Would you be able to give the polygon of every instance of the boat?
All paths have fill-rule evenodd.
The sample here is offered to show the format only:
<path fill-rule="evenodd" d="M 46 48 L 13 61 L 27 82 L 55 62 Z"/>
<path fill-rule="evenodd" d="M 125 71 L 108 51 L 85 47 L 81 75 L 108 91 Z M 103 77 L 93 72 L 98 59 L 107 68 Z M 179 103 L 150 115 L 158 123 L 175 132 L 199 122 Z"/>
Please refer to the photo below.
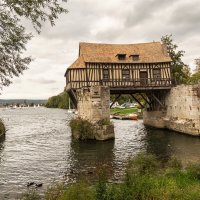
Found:
<path fill-rule="evenodd" d="M 70 97 L 69 100 L 69 108 L 67 112 L 69 113 L 73 113 L 73 109 L 72 111 L 70 103 Z"/>
<path fill-rule="evenodd" d="M 138 118 L 137 114 L 131 114 L 127 115 L 110 115 L 111 120 L 112 119 L 125 120 L 138 120 Z"/>

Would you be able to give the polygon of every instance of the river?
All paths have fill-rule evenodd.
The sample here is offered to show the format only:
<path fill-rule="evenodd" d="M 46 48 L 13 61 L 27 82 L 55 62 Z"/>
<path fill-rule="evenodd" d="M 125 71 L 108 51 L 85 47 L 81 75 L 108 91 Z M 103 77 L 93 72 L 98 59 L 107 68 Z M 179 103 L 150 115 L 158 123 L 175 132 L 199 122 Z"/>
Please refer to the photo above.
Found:
<path fill-rule="evenodd" d="M 179 134 L 168 130 L 162 130 L 152 129 L 144 127 L 142 120 L 136 121 L 127 121 L 113 120 L 115 128 L 115 140 L 100 142 L 76 142 L 72 141 L 70 130 L 68 123 L 72 116 L 65 110 L 57 109 L 48 109 L 40 108 L 8 109 L 0 109 L 0 116 L 4 121 L 7 128 L 6 137 L 0 141 L 0 199 L 16 199 L 27 190 L 27 183 L 33 181 L 37 183 L 43 183 L 43 186 L 37 190 L 41 193 L 52 183 L 61 181 L 70 182 L 76 181 L 79 177 L 94 177 L 99 168 L 103 166 L 108 170 L 110 181 L 117 181 L 122 177 L 127 159 L 142 151 L 155 154 L 159 159 L 166 160 L 173 156 L 177 157 L 185 164 L 192 162 L 200 162 L 200 138 L 197 138 Z"/>

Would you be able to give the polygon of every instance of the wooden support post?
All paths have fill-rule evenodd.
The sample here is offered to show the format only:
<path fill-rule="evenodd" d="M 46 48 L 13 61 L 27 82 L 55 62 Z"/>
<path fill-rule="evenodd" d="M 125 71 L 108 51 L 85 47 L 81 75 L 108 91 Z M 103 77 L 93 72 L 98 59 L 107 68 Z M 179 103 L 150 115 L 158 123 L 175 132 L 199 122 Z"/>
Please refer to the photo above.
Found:
<path fill-rule="evenodd" d="M 151 102 L 149 102 L 145 96 L 141 93 L 140 92 L 140 96 L 144 99 L 146 103 L 150 106 Z"/>
<path fill-rule="evenodd" d="M 160 104 L 162 108 L 165 108 L 164 104 L 155 96 L 156 95 L 152 93 L 151 96 Z"/>
<path fill-rule="evenodd" d="M 121 95 L 120 93 L 115 99 L 111 105 L 110 106 L 111 109 L 112 107 L 117 100 L 118 100 Z"/>
<path fill-rule="evenodd" d="M 142 107 L 140 108 L 144 108 L 144 107 L 136 97 L 132 94 L 130 94 L 133 99 Z"/>

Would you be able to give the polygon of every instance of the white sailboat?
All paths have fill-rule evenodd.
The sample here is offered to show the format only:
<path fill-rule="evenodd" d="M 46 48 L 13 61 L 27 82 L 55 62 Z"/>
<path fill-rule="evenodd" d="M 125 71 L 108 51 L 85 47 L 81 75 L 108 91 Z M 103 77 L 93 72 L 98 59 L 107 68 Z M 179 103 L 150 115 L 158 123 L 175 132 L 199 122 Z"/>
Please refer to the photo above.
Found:
<path fill-rule="evenodd" d="M 73 112 L 71 108 L 70 101 L 70 97 L 69 100 L 69 108 L 67 112 L 69 113 L 73 113 Z"/>

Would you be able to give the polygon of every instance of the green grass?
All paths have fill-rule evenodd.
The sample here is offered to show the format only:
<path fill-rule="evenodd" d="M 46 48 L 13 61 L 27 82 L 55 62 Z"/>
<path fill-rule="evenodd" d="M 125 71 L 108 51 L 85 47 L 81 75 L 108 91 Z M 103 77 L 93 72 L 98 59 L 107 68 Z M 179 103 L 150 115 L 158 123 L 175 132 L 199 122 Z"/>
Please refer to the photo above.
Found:
<path fill-rule="evenodd" d="M 48 189 L 45 195 L 44 199 L 47 200 L 200 200 L 200 164 L 192 165 L 189 166 L 183 170 L 180 162 L 174 158 L 172 159 L 166 164 L 159 162 L 155 156 L 142 153 L 136 156 L 135 158 L 130 160 L 127 166 L 126 174 L 122 183 L 109 183 L 106 181 L 106 177 L 100 169 L 100 174 L 98 180 L 92 183 L 82 182 L 83 181 L 66 186 L 65 184 L 59 184 Z M 35 199 L 28 196 L 28 198 L 23 200 L 37 200 L 38 198 L 34 192 Z"/>
<path fill-rule="evenodd" d="M 111 110 L 111 114 L 113 114 L 126 115 L 130 114 L 137 113 L 138 109 L 136 108 L 112 108 Z"/>

